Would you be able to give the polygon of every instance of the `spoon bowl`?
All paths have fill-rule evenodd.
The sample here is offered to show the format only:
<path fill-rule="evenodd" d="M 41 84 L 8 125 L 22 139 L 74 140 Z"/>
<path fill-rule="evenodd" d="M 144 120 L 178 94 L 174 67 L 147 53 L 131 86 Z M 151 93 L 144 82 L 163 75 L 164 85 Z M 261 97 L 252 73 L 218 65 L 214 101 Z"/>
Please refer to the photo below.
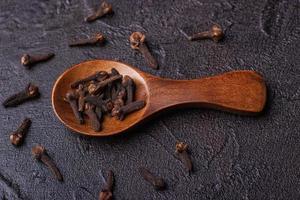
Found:
<path fill-rule="evenodd" d="M 190 106 L 197 107 L 207 107 L 231 112 L 235 113 L 252 115 L 260 113 L 264 108 L 266 100 L 266 87 L 263 78 L 255 72 L 246 70 L 240 71 L 234 71 L 215 76 L 191 80 L 174 80 L 159 78 L 141 71 L 127 64 L 115 61 L 105 60 L 93 60 L 78 64 L 68 69 L 58 78 L 53 87 L 52 94 L 52 105 L 56 115 L 62 123 L 72 130 L 85 135 L 94 136 L 109 136 L 124 132 L 134 127 L 154 114 L 165 109 Z M 135 100 L 145 100 L 146 106 L 140 110 L 130 114 L 122 121 L 106 116 L 104 119 L 101 132 L 96 132 L 90 127 L 88 122 L 84 124 L 79 124 L 73 114 L 71 107 L 64 100 L 65 95 L 70 88 L 71 83 L 88 76 L 98 71 L 109 71 L 113 68 L 117 69 L 121 75 L 128 75 L 133 79 L 136 85 Z"/>

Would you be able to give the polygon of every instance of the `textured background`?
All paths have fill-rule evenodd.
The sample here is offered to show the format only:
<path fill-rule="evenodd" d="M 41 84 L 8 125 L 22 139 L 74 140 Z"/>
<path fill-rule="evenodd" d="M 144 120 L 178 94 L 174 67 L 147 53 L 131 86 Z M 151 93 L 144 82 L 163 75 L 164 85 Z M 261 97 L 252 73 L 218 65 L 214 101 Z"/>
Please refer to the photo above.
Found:
<path fill-rule="evenodd" d="M 103 184 L 107 169 L 112 169 L 116 175 L 116 184 L 114 192 L 116 199 L 296 199 L 300 199 L 300 125 L 300 82 L 299 51 L 300 45 L 299 0 L 265 0 L 261 1 L 235 0 L 230 1 L 178 0 L 159 1 L 111 0 L 116 14 L 90 24 L 85 23 L 83 19 L 100 2 L 97 0 L 0 0 L 0 100 L 2 101 L 15 90 L 19 90 L 30 81 L 40 86 L 42 96 L 39 100 L 11 109 L 0 108 L 0 122 L 1 126 L 0 143 L 0 199 L 97 199 L 98 193 Z M 120 60 L 133 65 L 144 71 L 163 77 L 178 79 L 196 78 L 237 69 L 252 69 L 261 73 L 267 82 L 269 95 L 267 108 L 260 117 L 244 117 L 206 109 L 191 109 L 169 112 L 149 122 L 142 127 L 127 134 L 111 138 L 87 138 L 71 132 L 60 123 L 52 111 L 50 97 L 53 84 L 57 77 L 71 65 L 93 58 Z M 149 44 L 161 66 L 159 72 L 149 69 L 140 55 L 133 52 L 129 47 L 128 38 L 132 31 L 143 31 L 147 33 Z M 66 182 L 60 183 L 53 179 L 47 168 L 32 159 L 30 149 L 35 143 L 44 145 L 63 173 Z M 226 30 L 226 37 L 223 42 L 216 44 L 211 41 L 189 42 L 185 34 L 207 29 L 214 22 L 221 24 Z M 101 31 L 109 40 L 104 47 L 68 48 L 68 41 L 75 36 L 84 36 Z M 186 174 L 181 163 L 174 156 L 174 145 L 177 139 L 189 143 L 196 172 L 191 175 Z M 165 178 L 168 185 L 168 191 L 156 192 L 136 174 L 138 166 L 145 166 Z M 9 142 L 9 134 L 25 117 L 32 117 L 33 123 L 25 143 L 21 148 L 14 148 Z M 26 52 L 41 52 L 53 51 L 57 54 L 51 61 L 35 66 L 30 72 L 20 65 L 20 56 Z"/>

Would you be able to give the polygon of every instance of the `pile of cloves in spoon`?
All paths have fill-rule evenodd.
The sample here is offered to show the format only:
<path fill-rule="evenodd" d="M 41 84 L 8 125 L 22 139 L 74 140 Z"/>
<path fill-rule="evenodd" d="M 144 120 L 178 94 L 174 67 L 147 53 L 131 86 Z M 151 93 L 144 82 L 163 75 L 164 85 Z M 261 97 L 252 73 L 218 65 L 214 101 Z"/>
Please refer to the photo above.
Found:
<path fill-rule="evenodd" d="M 122 121 L 126 116 L 128 114 L 141 109 L 145 106 L 145 100 L 138 100 L 134 101 L 135 85 L 133 79 L 126 75 L 122 76 L 116 69 L 112 68 L 110 73 L 103 71 L 99 71 L 83 79 L 77 81 L 71 84 L 71 89 L 66 94 L 64 100 L 69 103 L 76 119 L 80 124 L 84 124 L 84 115 L 89 117 L 90 124 L 94 131 L 101 131 L 101 123 L 105 114 Z"/>

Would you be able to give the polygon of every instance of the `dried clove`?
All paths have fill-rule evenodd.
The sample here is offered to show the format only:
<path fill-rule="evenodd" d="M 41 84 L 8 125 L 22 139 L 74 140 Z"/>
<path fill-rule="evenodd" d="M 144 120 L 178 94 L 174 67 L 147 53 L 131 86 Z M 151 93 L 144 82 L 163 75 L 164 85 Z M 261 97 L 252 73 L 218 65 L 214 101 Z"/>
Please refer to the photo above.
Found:
<path fill-rule="evenodd" d="M 154 57 L 153 56 L 150 52 L 146 44 L 145 38 L 146 40 L 146 38 L 144 34 L 140 32 L 133 32 L 130 37 L 129 40 L 130 40 L 130 44 L 132 49 L 140 51 L 144 57 L 149 66 L 154 69 L 158 69 L 158 64 Z"/>
<path fill-rule="evenodd" d="M 126 92 L 125 88 L 121 88 L 119 92 L 118 92 L 115 100 L 114 101 L 114 106 L 111 113 L 112 116 L 116 116 L 118 117 L 121 107 L 124 106 L 125 102 L 124 104 L 124 100 L 126 96 Z"/>
<path fill-rule="evenodd" d="M 85 92 L 84 87 L 81 83 L 78 87 L 78 89 L 76 91 L 78 95 L 78 111 L 81 112 L 84 110 L 85 98 L 84 100 L 85 96 L 86 90 Z"/>
<path fill-rule="evenodd" d="M 99 33 L 98 33 L 93 36 L 92 37 L 83 39 L 79 39 L 70 43 L 69 46 L 72 47 L 77 46 L 94 45 L 99 44 L 103 44 L 103 43 L 105 39 L 103 35 Z"/>
<path fill-rule="evenodd" d="M 103 92 L 105 100 L 106 99 L 112 99 L 111 92 L 113 85 L 112 83 L 108 83 L 104 91 Z"/>
<path fill-rule="evenodd" d="M 219 42 L 224 36 L 224 33 L 220 25 L 214 24 L 210 29 L 209 31 L 206 31 L 194 34 L 191 36 L 187 38 L 192 41 L 196 40 L 205 39 L 211 39 L 215 42 Z"/>
<path fill-rule="evenodd" d="M 120 75 L 118 71 L 114 68 L 112 68 L 111 71 L 111 75 L 113 76 Z"/>
<path fill-rule="evenodd" d="M 105 113 L 106 107 L 104 103 L 102 97 L 103 99 L 103 95 L 99 96 L 86 96 L 84 99 L 84 101 L 92 104 L 96 106 L 95 111 L 95 112 L 97 116 L 99 121 L 103 120 L 102 119 L 103 113 L 104 111 Z"/>
<path fill-rule="evenodd" d="M 176 150 L 175 152 L 179 160 L 181 160 L 188 171 L 190 173 L 193 169 L 193 167 L 191 159 L 189 154 L 188 153 L 188 145 L 182 142 L 178 142 L 180 141 L 176 142 Z"/>
<path fill-rule="evenodd" d="M 15 132 L 13 132 L 10 136 L 10 140 L 13 145 L 18 146 L 22 144 L 28 131 L 30 126 L 31 126 L 31 120 L 29 118 L 25 118 L 22 123 Z"/>
<path fill-rule="evenodd" d="M 26 67 L 30 68 L 33 65 L 39 62 L 43 62 L 48 60 L 52 58 L 56 54 L 52 53 L 48 53 L 46 54 L 34 55 L 24 54 L 21 58 L 21 64 Z"/>
<path fill-rule="evenodd" d="M 126 75 L 127 76 L 124 76 L 122 84 L 125 89 L 126 87 L 127 95 L 126 100 L 126 104 L 128 104 L 132 102 L 133 102 L 135 89 L 135 85 L 133 79 Z"/>
<path fill-rule="evenodd" d="M 146 104 L 144 100 L 137 100 L 139 101 L 135 101 L 130 103 L 126 105 L 121 107 L 117 114 L 118 117 L 120 121 L 124 120 L 125 116 L 135 111 L 142 109 L 145 105 Z"/>
<path fill-rule="evenodd" d="M 157 190 L 161 190 L 165 189 L 166 185 L 164 181 L 161 177 L 155 176 L 147 169 L 143 167 L 140 167 L 139 170 L 140 175 L 148 182 Z"/>
<path fill-rule="evenodd" d="M 111 88 L 111 94 L 110 94 L 112 101 L 115 101 L 117 97 L 118 93 L 118 89 L 116 85 L 113 85 Z"/>
<path fill-rule="evenodd" d="M 101 129 L 101 125 L 95 112 L 95 106 L 89 103 L 87 103 L 86 102 L 85 107 L 84 113 L 89 117 L 91 124 L 92 127 L 94 131 L 100 131 Z"/>
<path fill-rule="evenodd" d="M 100 107 L 96 107 L 95 110 L 95 112 L 97 116 L 99 122 L 103 121 L 102 120 L 103 112 L 102 113 L 102 108 Z"/>
<path fill-rule="evenodd" d="M 19 105 L 28 100 L 34 99 L 39 97 L 40 95 L 38 87 L 30 83 L 26 86 L 25 90 L 11 96 L 4 101 L 3 104 L 4 107 L 15 107 Z"/>
<path fill-rule="evenodd" d="M 91 95 L 91 93 L 92 95 L 95 90 L 97 86 L 95 81 L 91 81 L 89 84 L 87 89 L 89 94 Z"/>
<path fill-rule="evenodd" d="M 32 148 L 32 154 L 36 160 L 43 162 L 50 170 L 56 178 L 57 180 L 62 181 L 63 181 L 63 179 L 62 175 L 54 162 L 47 153 L 45 148 L 43 146 L 39 145 L 38 145 Z"/>
<path fill-rule="evenodd" d="M 111 112 L 114 106 L 113 102 L 109 99 L 105 102 L 105 109 L 104 109 L 106 112 L 107 113 Z"/>
<path fill-rule="evenodd" d="M 96 11 L 95 13 L 89 16 L 84 20 L 87 22 L 92 22 L 108 14 L 111 14 L 113 12 L 112 7 L 112 5 L 104 1 Z"/>
<path fill-rule="evenodd" d="M 92 93 L 92 94 L 96 94 L 102 89 L 110 83 L 120 79 L 122 78 L 122 75 L 115 75 L 117 76 L 113 76 L 111 77 L 106 79 L 98 84 L 97 85 L 95 89 Z"/>
<path fill-rule="evenodd" d="M 108 73 L 104 71 L 100 71 L 98 72 L 97 72 L 94 74 L 88 77 L 75 82 L 71 84 L 71 88 L 75 88 L 78 87 L 79 84 L 84 84 L 90 81 L 96 80 L 96 79 L 100 77 L 104 77 L 108 76 Z"/>
<path fill-rule="evenodd" d="M 79 111 L 77 102 L 78 96 L 75 91 L 69 91 L 66 95 L 66 96 L 65 100 L 69 103 L 71 107 L 76 119 L 77 119 L 80 124 L 83 124 L 84 122 L 84 120 L 81 113 Z"/>
<path fill-rule="evenodd" d="M 102 71 L 96 73 L 88 77 L 75 82 L 71 84 L 72 89 L 66 93 L 65 101 L 69 103 L 77 120 L 81 123 L 83 123 L 83 114 L 88 115 L 91 127 L 96 131 L 100 131 L 101 127 L 101 123 L 106 115 L 110 117 L 114 116 L 118 119 L 123 120 L 125 116 L 144 107 L 146 103 L 143 101 L 133 101 L 135 88 L 135 85 L 132 79 L 128 76 L 123 77 L 115 68 L 112 68 L 110 73 Z"/>
<path fill-rule="evenodd" d="M 113 196 L 112 193 L 113 186 L 114 182 L 114 175 L 112 171 L 113 170 L 109 170 L 108 172 L 108 176 L 107 180 L 106 185 L 101 191 L 99 195 L 99 200 L 111 200 Z"/>
<path fill-rule="evenodd" d="M 91 95 L 87 96 L 84 98 L 84 101 L 92 104 L 98 107 L 102 108 L 103 104 L 102 96 L 89 96 Z"/>

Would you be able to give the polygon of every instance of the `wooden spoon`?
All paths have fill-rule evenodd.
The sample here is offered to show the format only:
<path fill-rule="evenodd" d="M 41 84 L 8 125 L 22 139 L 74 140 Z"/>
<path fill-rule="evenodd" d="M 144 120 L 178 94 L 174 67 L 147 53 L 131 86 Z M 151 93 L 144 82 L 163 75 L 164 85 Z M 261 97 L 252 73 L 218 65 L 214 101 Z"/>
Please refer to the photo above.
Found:
<path fill-rule="evenodd" d="M 106 60 L 94 60 L 81 63 L 72 67 L 64 72 L 57 80 L 53 87 L 52 96 L 52 102 L 54 111 L 58 118 L 68 127 L 76 132 L 91 136 L 109 136 L 124 132 L 132 128 L 154 114 L 169 108 L 188 107 L 204 107 L 217 109 L 234 113 L 251 115 L 260 113 L 264 108 L 266 100 L 266 87 L 263 78 L 257 72 L 245 70 L 228 72 L 220 75 L 191 80 L 174 80 L 159 78 L 141 71 L 124 63 Z M 69 105 L 62 99 L 70 88 L 70 84 L 77 80 L 84 78 L 100 70 L 109 71 L 114 67 L 123 75 L 128 75 L 135 80 L 136 88 L 135 100 L 146 100 L 146 106 L 142 109 L 127 116 L 124 121 L 119 121 L 113 118 L 105 117 L 103 124 L 103 130 L 99 132 L 95 132 L 87 123 L 80 125 L 75 118 Z"/>

